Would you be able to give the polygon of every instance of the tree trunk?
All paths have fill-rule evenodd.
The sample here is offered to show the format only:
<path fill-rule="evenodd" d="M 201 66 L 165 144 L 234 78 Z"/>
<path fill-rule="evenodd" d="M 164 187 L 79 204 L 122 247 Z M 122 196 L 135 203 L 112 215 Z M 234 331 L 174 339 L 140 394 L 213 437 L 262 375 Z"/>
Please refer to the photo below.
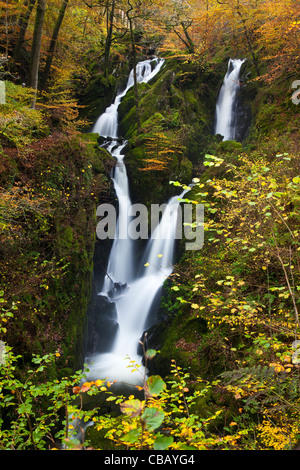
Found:
<path fill-rule="evenodd" d="M 140 113 L 139 105 L 138 86 L 136 68 L 137 64 L 137 60 L 135 43 L 133 27 L 133 19 L 130 14 L 132 10 L 133 12 L 134 7 L 131 5 L 130 0 L 127 0 L 130 8 L 126 11 L 126 15 L 128 20 L 130 32 L 132 50 L 133 54 L 133 65 L 134 87 L 134 98 L 136 109 L 137 124 L 138 132 L 141 130 L 141 126 Z"/>
<path fill-rule="evenodd" d="M 246 21 L 243 17 L 239 9 L 239 4 L 237 7 L 237 13 L 239 16 L 243 25 L 244 32 L 249 48 L 253 61 L 253 63 L 255 67 L 257 75 L 260 76 L 260 71 L 256 55 L 252 46 L 252 44 L 249 31 L 248 30 L 246 23 Z"/>
<path fill-rule="evenodd" d="M 187 25 L 183 22 L 181 22 L 180 25 L 182 27 L 184 34 L 185 37 L 184 38 L 180 32 L 176 30 L 176 26 L 172 27 L 174 32 L 183 43 L 186 47 L 189 53 L 193 54 L 195 50 L 195 46 L 188 32 L 188 29 L 190 25 L 191 24 Z"/>
<path fill-rule="evenodd" d="M 13 58 L 16 63 L 20 60 L 20 56 L 25 37 L 25 35 L 31 14 L 33 9 L 36 2 L 36 0 L 26 0 L 24 4 L 28 7 L 27 8 L 26 12 L 20 17 L 19 24 L 20 29 L 19 34 L 14 50 Z"/>
<path fill-rule="evenodd" d="M 38 0 L 35 22 L 33 37 L 30 66 L 29 75 L 29 87 L 34 88 L 35 92 L 32 104 L 32 108 L 35 109 L 37 91 L 38 85 L 38 76 L 40 59 L 42 34 L 46 7 L 46 0 Z"/>
<path fill-rule="evenodd" d="M 193 54 L 195 50 L 195 46 L 189 34 L 188 29 L 190 25 L 191 27 L 192 22 L 188 23 L 190 24 L 185 24 L 183 20 L 181 23 L 186 39 L 186 44 L 188 45 L 188 49 L 189 53 Z"/>
<path fill-rule="evenodd" d="M 130 31 L 132 46 L 133 56 L 134 70 L 133 68 L 134 82 L 134 97 L 136 109 L 138 132 L 141 130 L 141 123 L 140 116 L 139 101 L 138 88 L 137 75 L 136 71 L 137 61 L 135 43 L 133 29 L 132 19 L 128 17 L 130 27 Z"/>
<path fill-rule="evenodd" d="M 54 55 L 55 48 L 60 28 L 64 18 L 68 3 L 68 0 L 63 0 L 54 28 L 52 36 L 47 55 L 47 58 L 44 70 L 42 75 L 40 87 L 43 91 L 46 87 L 47 81 L 49 76 Z"/>
<path fill-rule="evenodd" d="M 110 12 L 107 4 L 107 34 L 105 46 L 105 75 L 109 74 L 108 73 L 109 58 L 112 39 L 113 27 L 114 16 L 115 6 L 115 1 L 117 0 L 112 0 L 112 3 Z"/>

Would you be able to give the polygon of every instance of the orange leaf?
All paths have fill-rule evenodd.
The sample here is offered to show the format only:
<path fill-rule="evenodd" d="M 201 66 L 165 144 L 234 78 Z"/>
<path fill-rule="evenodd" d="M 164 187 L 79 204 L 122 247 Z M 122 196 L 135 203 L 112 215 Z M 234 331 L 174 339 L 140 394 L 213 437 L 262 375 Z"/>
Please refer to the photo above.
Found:
<path fill-rule="evenodd" d="M 94 382 L 86 382 L 82 385 L 81 390 L 83 392 L 84 392 L 88 391 L 93 383 Z"/>

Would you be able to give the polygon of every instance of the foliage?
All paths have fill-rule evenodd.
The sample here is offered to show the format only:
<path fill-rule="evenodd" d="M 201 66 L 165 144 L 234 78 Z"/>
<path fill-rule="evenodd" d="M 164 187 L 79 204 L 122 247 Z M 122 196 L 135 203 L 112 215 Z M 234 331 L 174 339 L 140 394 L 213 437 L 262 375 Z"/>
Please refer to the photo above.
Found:
<path fill-rule="evenodd" d="M 245 434 L 244 430 L 220 438 L 208 429 L 222 412 L 221 408 L 203 419 L 190 411 L 196 402 L 206 396 L 211 387 L 199 379 L 196 383 L 190 381 L 189 375 L 173 362 L 171 378 L 166 382 L 159 376 L 150 376 L 138 389 L 143 391 L 144 399 L 135 398 L 133 394 L 126 398 L 111 391 L 114 384 L 103 380 L 84 382 L 84 373 L 78 372 L 70 377 L 64 377 L 60 380 L 47 380 L 49 372 L 59 353 L 33 357 L 32 362 L 33 366 L 26 371 L 26 375 L 22 380 L 18 377 L 17 364 L 19 357 L 15 357 L 11 349 L 7 347 L 6 359 L 1 364 L 1 400 L 2 412 L 0 436 L 2 449 L 19 450 L 31 449 L 36 450 L 59 448 L 73 449 L 88 446 L 88 442 L 82 445 L 78 439 L 81 427 L 91 419 L 97 431 L 105 431 L 105 439 L 112 440 L 117 447 L 137 450 L 146 449 L 163 450 L 167 449 L 186 450 L 197 450 L 215 448 L 235 448 L 237 441 Z M 99 394 L 106 394 L 106 402 L 113 402 L 120 407 L 120 414 L 116 417 L 101 414 L 101 407 L 89 411 L 83 409 L 84 396 Z M 152 359 L 157 353 L 153 350 L 148 350 L 148 358 Z M 135 364 L 130 365 L 135 368 Z"/>
<path fill-rule="evenodd" d="M 243 411 L 243 421 L 238 413 L 233 420 L 249 427 L 249 437 L 253 432 L 257 436 L 252 445 L 256 448 L 287 449 L 298 441 L 299 409 L 298 393 L 299 367 L 292 344 L 295 339 L 299 339 L 299 179 L 299 166 L 298 159 L 286 153 L 268 157 L 255 151 L 250 154 L 243 152 L 238 155 L 206 155 L 204 165 L 207 169 L 200 178 L 194 178 L 195 186 L 185 201 L 194 204 L 204 204 L 206 213 L 204 229 L 206 243 L 200 254 L 186 255 L 177 268 L 171 289 L 175 292 L 186 314 L 204 319 L 207 325 L 206 342 L 215 335 L 213 346 L 216 350 L 208 349 L 204 337 L 196 350 L 190 349 L 201 371 L 200 357 L 207 356 L 206 361 L 213 361 L 213 368 L 209 371 L 205 369 L 205 374 L 214 377 L 218 362 L 222 370 L 220 388 L 233 395 L 236 408 Z M 217 332 L 221 340 L 218 350 L 216 340 Z M 185 272 L 181 274 L 181 265 Z"/>
<path fill-rule="evenodd" d="M 19 306 L 15 318 L 8 318 L 8 341 L 15 346 L 18 354 L 23 354 L 25 363 L 28 353 L 44 353 L 59 349 L 63 356 L 59 338 L 65 337 L 66 350 L 73 344 L 77 333 L 65 331 L 76 316 L 76 324 L 80 324 L 86 308 L 89 273 L 92 260 L 94 236 L 92 226 L 95 219 L 88 214 L 93 214 L 100 193 L 106 189 L 107 180 L 106 176 L 111 168 L 110 155 L 98 148 L 96 140 L 92 135 L 80 136 L 75 133 L 73 123 L 69 125 L 65 116 L 64 126 L 68 128 L 68 136 L 54 130 L 49 136 L 48 117 L 43 111 L 30 109 L 31 93 L 27 88 L 7 83 L 7 100 L 0 110 L 0 120 L 7 123 L 1 139 L 3 149 L 0 153 L 0 222 L 1 286 L 7 299 Z M 69 356 L 72 346 L 68 352 L 66 362 L 72 363 L 75 359 Z M 74 290 L 82 300 L 75 299 Z M 91 237 L 86 237 L 87 230 Z M 49 315 L 52 325 L 50 329 Z"/>
<path fill-rule="evenodd" d="M 299 78 L 299 4 L 293 1 L 245 0 L 171 2 L 114 0 L 82 2 L 70 0 L 56 44 L 47 90 L 39 96 L 37 110 L 30 109 L 33 90 L 13 84 L 27 81 L 35 13 L 31 14 L 22 47 L 21 62 L 13 59 L 28 1 L 1 2 L 0 24 L 1 74 L 6 80 L 7 104 L 0 106 L 0 205 L 1 311 L 0 334 L 17 352 L 6 346 L 5 362 L 1 366 L 1 449 L 43 449 L 51 447 L 82 448 L 69 423 L 69 416 L 94 423 L 93 429 L 105 438 L 96 448 L 173 449 L 288 449 L 299 440 L 299 352 L 293 340 L 299 340 L 299 170 L 296 110 L 291 103 L 290 80 Z M 171 67 L 154 88 L 140 90 L 142 132 L 136 133 L 136 108 L 126 118 L 133 162 L 131 177 L 144 195 L 147 185 L 156 197 L 162 197 L 166 178 L 180 179 L 185 172 L 189 179 L 191 166 L 186 157 L 194 156 L 195 186 L 185 202 L 205 205 L 205 246 L 200 253 L 184 253 L 168 285 L 166 302 L 168 339 L 157 358 L 152 350 L 146 353 L 158 364 L 171 362 L 171 373 L 163 378 L 155 372 L 132 397 L 115 395 L 114 385 L 104 381 L 86 382 L 82 373 L 71 373 L 75 360 L 72 353 L 85 310 L 93 250 L 92 223 L 97 194 L 107 189 L 105 175 L 110 166 L 109 158 L 97 149 L 97 142 L 77 136 L 79 129 L 89 124 L 81 119 L 82 108 L 77 104 L 91 78 L 95 81 L 88 98 L 103 95 L 95 112 L 100 113 L 116 90 L 116 76 L 123 78 L 135 54 L 143 58 L 157 51 L 170 58 Z M 239 145 L 214 142 L 207 108 L 213 108 L 219 80 L 223 77 L 229 56 L 247 57 L 246 95 L 250 85 L 260 87 L 254 106 L 256 113 L 251 137 L 260 137 L 261 147 L 252 142 Z M 40 73 L 44 70 L 51 39 L 62 1 L 49 1 L 43 28 Z M 91 412 L 83 408 L 86 396 L 104 394 L 105 407 Z M 106 404 L 117 406 L 117 416 L 106 413 Z M 128 37 L 130 13 L 134 14 L 132 37 Z M 189 373 L 181 370 L 181 364 L 190 365 Z M 34 350 L 33 366 L 27 364 Z M 211 147 L 203 162 L 206 147 Z"/>
<path fill-rule="evenodd" d="M 36 356 L 32 359 L 32 369 L 28 369 L 25 381 L 19 378 L 17 363 L 21 356 L 14 356 L 11 349 L 6 347 L 5 361 L 0 365 L 1 371 L 1 387 L 0 391 L 2 412 L 0 433 L 1 439 L 0 449 L 5 450 L 44 450 L 54 443 L 53 439 L 62 439 L 67 434 L 68 424 L 68 416 L 65 417 L 65 429 L 61 429 L 61 411 L 65 410 L 71 399 L 70 393 L 73 383 L 79 379 L 79 373 L 69 378 L 64 378 L 60 381 L 56 380 L 47 380 L 51 368 L 59 354 Z M 40 382 L 40 377 L 43 377 L 43 382 Z"/>
<path fill-rule="evenodd" d="M 24 87 L 14 85 L 14 84 L 6 80 L 6 105 L 0 105 L 0 144 L 7 146 L 21 148 L 29 144 L 33 141 L 46 135 L 49 133 L 49 129 L 41 112 L 36 110 L 30 109 L 29 105 L 32 99 L 32 90 Z"/>

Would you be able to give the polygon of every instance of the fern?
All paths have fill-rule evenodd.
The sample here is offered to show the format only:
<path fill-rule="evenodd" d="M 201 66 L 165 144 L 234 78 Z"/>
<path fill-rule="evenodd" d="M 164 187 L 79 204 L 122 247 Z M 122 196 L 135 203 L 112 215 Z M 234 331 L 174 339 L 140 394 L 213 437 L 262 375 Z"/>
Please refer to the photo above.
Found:
<path fill-rule="evenodd" d="M 265 365 L 264 366 L 260 365 L 254 365 L 254 366 L 242 368 L 232 371 L 228 371 L 221 374 L 220 375 L 221 378 L 224 379 L 227 384 L 231 384 L 235 383 L 235 385 L 242 384 L 254 379 L 259 382 L 263 383 L 269 380 L 274 378 L 275 374 L 274 367 L 270 367 Z"/>

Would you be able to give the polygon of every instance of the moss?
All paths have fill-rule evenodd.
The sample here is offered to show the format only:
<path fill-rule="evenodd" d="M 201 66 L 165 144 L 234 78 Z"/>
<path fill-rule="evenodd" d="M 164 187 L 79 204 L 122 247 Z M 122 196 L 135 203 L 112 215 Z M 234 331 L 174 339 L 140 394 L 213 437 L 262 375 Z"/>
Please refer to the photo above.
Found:
<path fill-rule="evenodd" d="M 165 127 L 166 121 L 166 120 L 162 113 L 160 112 L 156 112 L 152 114 L 147 120 L 143 121 L 143 128 L 148 129 L 153 129 L 151 130 L 159 129 Z"/>
<path fill-rule="evenodd" d="M 219 143 L 216 148 L 216 153 L 219 154 L 228 154 L 239 153 L 243 151 L 243 146 L 240 142 L 232 141 L 223 141 Z"/>
<path fill-rule="evenodd" d="M 74 235 L 72 227 L 68 226 L 64 228 L 63 228 L 57 239 L 60 252 L 63 253 L 66 251 L 69 251 L 73 243 Z"/>
<path fill-rule="evenodd" d="M 118 129 L 119 134 L 124 138 L 128 138 L 133 135 L 137 128 L 137 119 L 136 108 L 134 105 L 123 117 L 119 122 Z"/>
<path fill-rule="evenodd" d="M 172 84 L 171 83 L 170 90 L 170 106 L 173 108 L 177 108 L 177 109 L 184 105 L 184 97 L 181 91 Z"/>
<path fill-rule="evenodd" d="M 31 188 L 33 206 L 28 206 L 26 217 L 18 219 L 22 230 L 22 238 L 8 240 L 2 248 L 12 259 L 9 264 L 1 259 L 1 271 L 5 278 L 3 289 L 9 293 L 19 307 L 15 317 L 10 324 L 7 341 L 20 354 L 26 359 L 33 353 L 44 354 L 60 350 L 61 355 L 57 363 L 57 374 L 66 367 L 73 370 L 82 367 L 82 337 L 86 311 L 91 292 L 96 220 L 96 204 L 109 187 L 106 183 L 111 166 L 114 161 L 107 151 L 99 148 L 96 135 L 72 136 L 67 138 L 63 135 L 56 134 L 27 148 L 25 164 L 22 159 L 24 154 L 3 151 L 4 161 L 9 157 L 11 164 L 7 165 L 5 185 L 9 185 L 17 170 L 19 175 L 18 188 Z M 27 161 L 31 161 L 29 165 L 24 168 Z M 36 203 L 38 210 L 33 212 Z"/>
<path fill-rule="evenodd" d="M 82 117 L 86 118 L 93 122 L 101 115 L 114 99 L 117 92 L 118 81 L 116 77 L 112 75 L 105 76 L 104 74 L 93 74 L 88 82 L 82 85 L 82 88 L 78 88 L 78 93 L 79 103 L 82 108 L 80 113 Z"/>
<path fill-rule="evenodd" d="M 156 373 L 166 377 L 170 372 L 171 359 L 174 359 L 178 365 L 191 371 L 193 376 L 201 375 L 200 358 L 198 352 L 198 347 L 199 339 L 206 331 L 206 322 L 201 318 L 195 318 L 182 314 L 179 309 L 176 317 L 162 322 L 160 321 L 148 331 L 149 343 L 149 347 L 159 350 L 159 354 L 153 359 L 149 365 L 151 373 Z"/>

